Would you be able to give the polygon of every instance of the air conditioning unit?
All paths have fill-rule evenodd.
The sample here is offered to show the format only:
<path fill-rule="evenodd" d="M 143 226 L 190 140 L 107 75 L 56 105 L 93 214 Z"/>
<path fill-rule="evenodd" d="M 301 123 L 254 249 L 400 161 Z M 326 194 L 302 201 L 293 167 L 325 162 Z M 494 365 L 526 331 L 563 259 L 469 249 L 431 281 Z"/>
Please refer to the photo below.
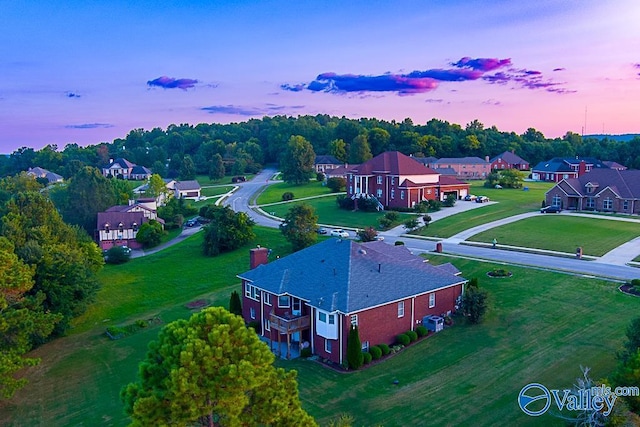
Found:
<path fill-rule="evenodd" d="M 436 332 L 442 331 L 444 328 L 444 318 L 440 316 L 431 315 L 423 317 L 423 324 L 429 331 Z"/>

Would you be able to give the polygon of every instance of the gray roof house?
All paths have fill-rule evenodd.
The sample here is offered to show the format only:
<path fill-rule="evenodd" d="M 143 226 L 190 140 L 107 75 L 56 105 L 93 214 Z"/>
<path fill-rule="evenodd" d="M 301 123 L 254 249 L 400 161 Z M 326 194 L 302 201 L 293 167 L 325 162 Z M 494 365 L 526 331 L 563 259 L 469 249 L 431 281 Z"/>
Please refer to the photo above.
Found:
<path fill-rule="evenodd" d="M 365 346 L 383 343 L 392 344 L 398 334 L 416 328 L 425 316 L 448 314 L 456 310 L 466 280 L 459 276 L 460 272 L 451 263 L 441 267 L 433 266 L 404 247 L 390 245 L 380 241 L 364 243 L 339 239 L 330 239 L 269 263 L 267 248 L 252 249 L 250 270 L 238 275 L 243 283 L 243 316 L 247 322 L 256 322 L 260 325 L 258 333 L 272 341 L 297 342 L 311 346 L 314 353 L 341 364 L 346 356 L 346 338 L 351 325 L 358 325 L 361 340 Z"/>
<path fill-rule="evenodd" d="M 595 169 L 576 178 L 563 179 L 545 193 L 545 201 L 547 205 L 557 206 L 563 209 L 596 211 L 635 214 L 640 214 L 640 170 L 623 170 L 603 168 L 604 169 Z"/>
<path fill-rule="evenodd" d="M 50 184 L 63 181 L 63 177 L 60 175 L 49 171 L 43 168 L 39 167 L 34 167 L 27 170 L 26 174 L 35 178 L 43 178 L 47 179 Z"/>

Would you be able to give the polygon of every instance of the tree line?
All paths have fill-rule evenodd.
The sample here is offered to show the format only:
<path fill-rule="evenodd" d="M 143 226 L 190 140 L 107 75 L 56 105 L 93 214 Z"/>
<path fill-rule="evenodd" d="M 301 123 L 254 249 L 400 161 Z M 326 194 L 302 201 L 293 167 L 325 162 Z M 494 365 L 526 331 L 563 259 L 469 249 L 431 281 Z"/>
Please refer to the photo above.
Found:
<path fill-rule="evenodd" d="M 211 123 L 170 125 L 164 130 L 160 128 L 131 130 L 125 137 L 84 147 L 74 143 L 66 145 L 61 151 L 56 145 L 49 145 L 39 150 L 23 147 L 6 156 L 0 156 L 0 176 L 10 176 L 36 165 L 69 178 L 84 166 L 102 167 L 114 158 L 123 157 L 134 163 L 147 167 L 163 177 L 190 179 L 196 174 L 215 176 L 236 175 L 255 172 L 265 163 L 279 162 L 292 136 L 298 136 L 310 143 L 315 154 L 332 154 L 343 162 L 356 163 L 385 151 L 396 150 L 408 155 L 438 157 L 495 156 L 505 151 L 513 151 L 533 165 L 553 157 L 592 157 L 621 163 L 630 168 L 640 168 L 640 136 L 628 141 L 619 141 L 614 138 L 588 138 L 569 131 L 560 138 L 547 138 L 538 130 L 530 128 L 521 134 L 501 131 L 494 126 L 488 127 L 476 120 L 463 126 L 434 118 L 423 124 L 415 124 L 408 118 L 400 122 L 372 118 L 352 119 L 319 114 L 294 117 L 280 116 L 252 119 L 245 122 L 226 124 Z"/>

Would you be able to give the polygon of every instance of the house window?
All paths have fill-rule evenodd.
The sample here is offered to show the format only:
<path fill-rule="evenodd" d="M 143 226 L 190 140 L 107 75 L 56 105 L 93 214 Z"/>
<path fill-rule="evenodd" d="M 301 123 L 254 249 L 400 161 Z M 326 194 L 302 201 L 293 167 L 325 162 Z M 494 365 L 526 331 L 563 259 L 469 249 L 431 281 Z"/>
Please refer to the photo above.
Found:
<path fill-rule="evenodd" d="M 319 321 L 323 323 L 327 323 L 327 317 L 326 313 L 320 312 L 319 313 L 319 318 L 318 316 Z"/>
<path fill-rule="evenodd" d="M 254 300 L 259 301 L 259 289 L 254 286 L 248 283 L 245 283 L 245 296 L 249 298 Z"/>
<path fill-rule="evenodd" d="M 395 177 L 391 177 L 391 185 L 395 185 Z"/>
<path fill-rule="evenodd" d="M 350 321 L 351 323 L 351 325 L 356 326 L 358 325 L 358 316 L 357 314 L 355 315 L 351 315 Z"/>
<path fill-rule="evenodd" d="M 381 185 L 382 184 L 382 180 L 384 178 L 380 175 L 378 175 L 377 178 L 377 184 Z"/>
<path fill-rule="evenodd" d="M 328 317 L 328 323 L 331 325 L 335 325 L 335 315 L 331 314 Z"/>
<path fill-rule="evenodd" d="M 404 195 L 405 197 L 404 191 L 403 189 L 400 193 L 400 196 L 401 200 L 404 200 Z"/>
<path fill-rule="evenodd" d="M 391 189 L 390 196 L 391 199 L 394 199 L 395 195 L 395 190 L 393 189 Z"/>
<path fill-rule="evenodd" d="M 281 308 L 286 308 L 290 307 L 290 297 L 288 296 L 279 296 L 278 299 L 278 307 Z"/>
<path fill-rule="evenodd" d="M 294 313 L 302 311 L 301 310 L 301 302 L 299 299 L 295 299 L 293 300 L 292 309 Z"/>
<path fill-rule="evenodd" d="M 554 195 L 552 201 L 552 205 L 555 206 L 561 206 L 561 197 L 558 195 Z"/>
<path fill-rule="evenodd" d="M 329 339 L 325 339 L 325 343 L 324 348 L 325 346 L 325 352 L 330 353 L 331 353 L 332 349 L 332 343 Z"/>
<path fill-rule="evenodd" d="M 623 210 L 627 211 L 629 208 L 629 202 L 628 200 L 624 200 L 623 203 Z"/>
<path fill-rule="evenodd" d="M 404 317 L 404 301 L 400 301 L 399 303 L 398 301 L 398 318 Z"/>
<path fill-rule="evenodd" d="M 255 319 L 256 317 L 256 312 L 255 308 L 251 307 L 250 310 L 250 317 L 251 319 Z"/>
<path fill-rule="evenodd" d="M 591 209 L 595 209 L 595 199 L 593 198 L 587 198 L 586 201 L 586 208 Z"/>
<path fill-rule="evenodd" d="M 270 331 L 270 320 L 267 318 L 265 318 L 264 321 L 264 330 L 269 331 Z"/>
<path fill-rule="evenodd" d="M 353 187 L 351 184 L 349 187 L 349 193 L 352 194 L 353 192 Z"/>
<path fill-rule="evenodd" d="M 427 189 L 426 193 L 430 195 L 432 191 L 430 190 L 432 189 Z"/>
<path fill-rule="evenodd" d="M 349 175 L 349 181 L 352 182 L 353 180 L 353 175 Z"/>
<path fill-rule="evenodd" d="M 609 211 L 613 210 L 613 203 L 612 199 L 607 197 L 603 202 L 603 210 Z"/>
<path fill-rule="evenodd" d="M 567 174 L 563 174 L 563 179 L 568 179 L 569 177 L 569 175 Z"/>
<path fill-rule="evenodd" d="M 133 222 L 132 227 L 133 231 L 137 231 L 138 229 L 138 224 L 135 222 Z"/>
<path fill-rule="evenodd" d="M 368 352 L 370 347 L 369 341 L 363 341 L 361 345 L 361 350 L 364 352 Z"/>
<path fill-rule="evenodd" d="M 429 296 L 429 308 L 434 308 L 436 304 L 436 297 L 435 293 L 430 293 Z"/>
<path fill-rule="evenodd" d="M 378 198 L 381 198 L 382 196 L 382 191 L 381 189 L 377 189 L 377 190 L 376 194 Z"/>
<path fill-rule="evenodd" d="M 265 292 L 264 295 L 264 300 L 265 304 L 272 306 L 271 298 L 271 294 Z"/>
<path fill-rule="evenodd" d="M 587 193 L 593 193 L 594 189 L 594 187 L 590 185 L 589 184 L 586 188 Z"/>

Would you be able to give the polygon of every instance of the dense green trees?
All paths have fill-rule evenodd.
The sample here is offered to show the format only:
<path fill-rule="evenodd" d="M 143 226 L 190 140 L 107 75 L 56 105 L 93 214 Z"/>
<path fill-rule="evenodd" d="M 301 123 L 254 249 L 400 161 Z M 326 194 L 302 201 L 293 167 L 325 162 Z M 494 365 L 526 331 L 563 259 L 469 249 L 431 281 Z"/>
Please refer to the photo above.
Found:
<path fill-rule="evenodd" d="M 479 323 L 486 312 L 488 308 L 488 291 L 479 288 L 477 279 L 474 278 L 468 283 L 462 298 L 462 313 L 467 318 L 470 323 L 475 324 Z"/>
<path fill-rule="evenodd" d="M 136 241 L 141 244 L 142 244 L 144 248 L 149 248 L 154 247 L 160 244 L 162 237 L 165 233 L 163 229 L 161 224 L 156 220 L 151 220 L 140 225 L 139 229 L 136 235 Z"/>
<path fill-rule="evenodd" d="M 313 244 L 317 241 L 317 222 L 318 218 L 313 207 L 305 203 L 290 208 L 279 228 L 285 237 L 292 245 L 293 251 L 297 251 Z"/>
<path fill-rule="evenodd" d="M 284 181 L 297 184 L 306 182 L 314 175 L 314 169 L 315 153 L 312 146 L 304 137 L 296 135 L 291 137 L 288 142 L 280 161 L 280 167 Z"/>
<path fill-rule="evenodd" d="M 274 357 L 267 345 L 260 340 L 253 330 L 247 328 L 242 319 L 219 307 L 204 309 L 187 320 L 181 319 L 166 325 L 160 332 L 157 340 L 151 343 L 145 360 L 140 364 L 138 381 L 123 388 L 121 394 L 126 413 L 130 415 L 135 426 L 161 425 L 195 425 L 218 426 L 263 425 L 296 426 L 315 426 L 315 422 L 301 407 L 297 389 L 296 372 L 273 367 Z"/>
<path fill-rule="evenodd" d="M 249 242 L 255 238 L 255 234 L 253 230 L 254 221 L 244 212 L 235 212 L 230 208 L 226 206 L 222 206 L 208 205 L 200 209 L 200 216 L 212 220 L 209 224 L 204 227 L 204 237 L 203 250 L 205 255 L 211 256 L 215 256 L 222 253 L 234 250 Z"/>

